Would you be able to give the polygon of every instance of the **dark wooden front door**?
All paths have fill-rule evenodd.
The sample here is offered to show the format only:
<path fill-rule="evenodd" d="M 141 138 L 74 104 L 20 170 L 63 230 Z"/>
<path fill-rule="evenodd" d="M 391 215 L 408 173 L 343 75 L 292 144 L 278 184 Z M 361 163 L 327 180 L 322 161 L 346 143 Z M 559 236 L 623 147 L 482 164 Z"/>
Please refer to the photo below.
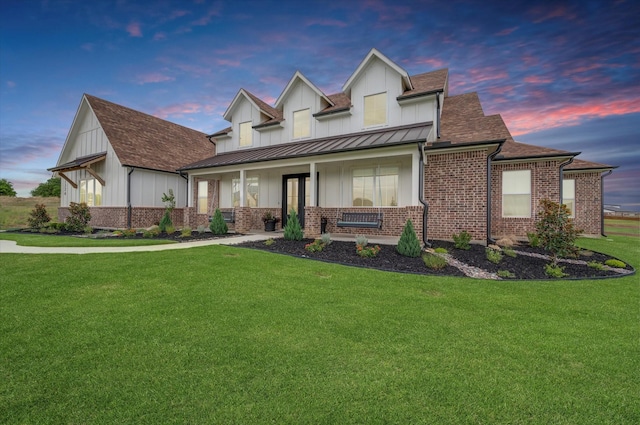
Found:
<path fill-rule="evenodd" d="M 283 207 L 282 216 L 283 228 L 286 224 L 289 213 L 292 209 L 296 211 L 300 224 L 304 229 L 304 207 L 310 203 L 310 173 L 305 174 L 285 175 L 283 177 Z"/>

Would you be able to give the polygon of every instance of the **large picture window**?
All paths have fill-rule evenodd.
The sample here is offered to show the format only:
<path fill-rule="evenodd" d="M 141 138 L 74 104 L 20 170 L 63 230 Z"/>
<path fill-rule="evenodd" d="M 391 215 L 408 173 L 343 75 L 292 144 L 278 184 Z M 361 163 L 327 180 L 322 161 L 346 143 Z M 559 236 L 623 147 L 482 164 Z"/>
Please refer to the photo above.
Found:
<path fill-rule="evenodd" d="M 85 179 L 79 181 L 80 199 L 80 203 L 85 203 L 89 206 L 102 206 L 102 185 L 95 179 Z"/>
<path fill-rule="evenodd" d="M 252 121 L 247 121 L 249 122 L 244 122 L 239 124 L 239 146 L 252 146 Z"/>
<path fill-rule="evenodd" d="M 374 167 L 370 168 L 355 169 L 353 172 L 352 185 L 352 206 L 398 206 L 398 167 Z"/>
<path fill-rule="evenodd" d="M 259 203 L 259 177 L 250 177 L 245 179 L 246 187 L 245 191 L 246 199 L 246 206 L 251 207 L 258 207 Z M 232 204 L 234 208 L 240 206 L 240 178 L 232 178 Z"/>
<path fill-rule="evenodd" d="M 519 170 L 517 171 L 503 171 L 502 178 L 502 217 L 520 217 L 527 218 L 531 217 L 531 170 Z"/>
<path fill-rule="evenodd" d="M 574 218 L 575 214 L 575 179 L 564 179 L 563 182 L 563 204 L 566 205 L 570 212 L 570 218 Z"/>
<path fill-rule="evenodd" d="M 364 97 L 364 127 L 387 124 L 387 93 L 380 93 L 378 94 L 370 95 Z"/>
<path fill-rule="evenodd" d="M 305 109 L 303 110 L 293 112 L 293 138 L 295 139 L 309 137 L 310 135 L 310 109 Z"/>
<path fill-rule="evenodd" d="M 198 181 L 198 202 L 197 206 L 199 214 L 207 214 L 208 210 L 208 181 L 204 180 Z"/>

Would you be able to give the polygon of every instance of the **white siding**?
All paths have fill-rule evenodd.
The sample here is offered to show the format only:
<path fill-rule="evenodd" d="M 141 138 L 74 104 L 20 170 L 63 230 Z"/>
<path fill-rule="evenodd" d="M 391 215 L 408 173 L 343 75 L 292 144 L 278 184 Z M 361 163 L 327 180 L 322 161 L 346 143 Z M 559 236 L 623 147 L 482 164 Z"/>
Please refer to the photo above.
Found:
<path fill-rule="evenodd" d="M 185 207 L 187 198 L 187 181 L 178 175 L 168 173 L 156 172 L 147 170 L 135 169 L 131 175 L 131 205 L 135 207 L 163 207 L 162 197 L 164 193 L 168 194 L 169 189 L 173 189 L 176 202 L 176 207 Z"/>

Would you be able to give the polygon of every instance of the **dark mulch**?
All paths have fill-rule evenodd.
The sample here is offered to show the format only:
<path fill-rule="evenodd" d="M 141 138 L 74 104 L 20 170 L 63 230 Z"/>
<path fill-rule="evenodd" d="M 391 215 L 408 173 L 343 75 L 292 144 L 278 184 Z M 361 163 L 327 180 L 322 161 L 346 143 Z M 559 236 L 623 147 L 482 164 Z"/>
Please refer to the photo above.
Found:
<path fill-rule="evenodd" d="M 195 231 L 189 236 L 182 236 L 180 231 L 173 232 L 175 233 L 168 234 L 164 232 L 155 237 L 148 239 L 153 239 L 170 240 L 176 242 L 189 242 L 205 240 L 225 238 L 233 236 L 237 236 L 240 234 L 234 233 L 228 233 L 224 235 L 215 235 L 210 232 L 199 233 Z M 134 236 L 130 236 L 126 237 L 122 235 L 117 236 L 110 232 L 95 230 L 90 235 L 79 232 L 72 232 L 65 230 L 61 230 L 57 233 L 43 233 L 44 235 L 59 236 L 69 236 L 82 237 L 120 239 L 145 239 L 142 233 L 138 233 Z M 15 231 L 21 233 L 38 233 L 28 229 L 24 229 Z"/>
<path fill-rule="evenodd" d="M 312 253 L 305 250 L 304 246 L 314 240 L 308 239 L 301 241 L 287 241 L 278 237 L 272 245 L 268 246 L 262 241 L 248 242 L 237 245 L 238 246 L 294 256 L 348 265 L 398 272 L 432 275 L 449 276 L 465 276 L 462 272 L 455 267 L 449 266 L 441 270 L 430 270 L 424 264 L 422 258 L 411 258 L 402 256 L 397 253 L 394 246 L 388 245 L 380 245 L 381 250 L 376 258 L 362 258 L 356 254 L 355 243 L 351 242 L 334 241 L 321 252 Z M 543 259 L 522 255 L 512 258 L 504 255 L 502 261 L 497 265 L 487 260 L 484 246 L 475 245 L 469 250 L 459 250 L 454 248 L 452 243 L 443 241 L 434 241 L 433 247 L 444 247 L 455 258 L 469 265 L 477 267 L 490 272 L 496 273 L 500 270 L 507 270 L 514 274 L 516 279 L 550 279 L 545 273 L 544 265 L 550 262 Z M 618 276 L 621 274 L 608 270 L 599 271 L 584 265 L 577 265 L 565 263 L 560 263 L 568 275 L 565 279 L 580 279 Z M 579 259 L 587 261 L 596 261 L 601 263 L 613 257 L 598 253 L 592 253 L 588 256 L 580 256 Z M 517 246 L 515 250 L 539 253 L 541 250 L 525 246 Z M 626 266 L 629 271 L 633 270 L 630 266 Z"/>

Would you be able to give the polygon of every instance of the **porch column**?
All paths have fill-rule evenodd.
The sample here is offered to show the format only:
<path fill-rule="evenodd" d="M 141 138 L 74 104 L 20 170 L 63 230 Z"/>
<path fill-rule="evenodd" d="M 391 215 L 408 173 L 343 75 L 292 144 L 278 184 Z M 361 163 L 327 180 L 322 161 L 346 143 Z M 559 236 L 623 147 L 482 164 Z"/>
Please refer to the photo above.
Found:
<path fill-rule="evenodd" d="M 192 175 L 188 175 L 188 182 L 187 187 L 188 185 L 187 196 L 187 206 L 189 207 L 193 207 L 194 191 L 195 186 L 196 188 L 195 181 L 195 177 Z"/>
<path fill-rule="evenodd" d="M 411 170 L 412 174 L 411 183 L 411 192 L 410 205 L 420 205 L 418 190 L 419 190 L 419 179 L 423 177 L 423 170 L 420 170 L 419 157 L 419 153 L 412 153 L 412 166 Z"/>
<path fill-rule="evenodd" d="M 243 208 L 246 204 L 246 173 L 244 169 L 243 169 L 241 170 L 240 171 L 240 190 L 239 197 L 240 195 L 239 206 Z"/>
<path fill-rule="evenodd" d="M 316 162 L 312 162 L 310 165 L 310 191 L 311 189 L 310 197 L 310 206 L 315 207 L 318 205 L 317 194 L 317 179 Z"/>

